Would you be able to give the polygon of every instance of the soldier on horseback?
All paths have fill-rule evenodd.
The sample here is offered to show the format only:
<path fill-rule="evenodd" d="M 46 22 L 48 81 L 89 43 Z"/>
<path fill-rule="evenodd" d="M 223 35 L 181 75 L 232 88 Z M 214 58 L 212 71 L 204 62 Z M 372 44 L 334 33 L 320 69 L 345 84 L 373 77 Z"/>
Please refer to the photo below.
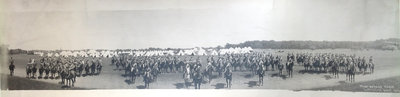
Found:
<path fill-rule="evenodd" d="M 264 66 L 265 65 L 259 65 L 257 69 L 257 73 L 259 77 L 259 86 L 263 86 L 263 79 L 265 75 Z"/>
<path fill-rule="evenodd" d="M 143 77 L 145 84 L 145 88 L 149 89 L 149 85 L 152 79 L 151 70 L 148 66 L 145 72 Z"/>
<path fill-rule="evenodd" d="M 194 75 L 194 77 L 193 82 L 194 80 L 195 89 L 200 89 L 200 86 L 203 80 L 203 76 L 200 71 L 200 69 L 197 69 Z"/>
<path fill-rule="evenodd" d="M 206 67 L 205 72 L 205 74 L 208 78 L 208 83 L 210 83 L 212 79 L 212 73 L 214 70 L 214 68 L 210 62 L 209 62 Z"/>
<path fill-rule="evenodd" d="M 231 68 L 226 68 L 224 75 L 225 75 L 224 78 L 225 76 L 227 88 L 231 88 L 232 84 L 231 81 L 232 83 L 232 70 L 229 69 Z"/>
<path fill-rule="evenodd" d="M 14 58 L 13 60 L 12 56 L 9 62 L 10 62 L 9 68 L 10 72 L 10 76 L 13 76 L 14 71 L 15 67 L 14 62 Z"/>
<path fill-rule="evenodd" d="M 293 59 L 289 59 L 288 63 L 286 65 L 286 69 L 289 77 L 293 77 L 293 72 L 294 60 Z"/>
<path fill-rule="evenodd" d="M 374 65 L 373 60 L 371 55 L 370 57 L 368 65 L 370 65 L 368 67 L 370 68 L 370 72 L 373 73 L 374 71 Z"/>

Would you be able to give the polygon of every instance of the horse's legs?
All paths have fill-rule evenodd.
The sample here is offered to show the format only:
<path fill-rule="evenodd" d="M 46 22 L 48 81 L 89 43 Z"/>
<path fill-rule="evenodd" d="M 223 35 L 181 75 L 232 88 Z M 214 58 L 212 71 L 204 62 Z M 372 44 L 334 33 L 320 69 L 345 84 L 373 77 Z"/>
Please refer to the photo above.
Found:
<path fill-rule="evenodd" d="M 226 80 L 226 84 L 227 86 L 225 87 L 229 88 L 229 82 L 227 78 Z"/>
<path fill-rule="evenodd" d="M 229 80 L 229 88 L 231 88 L 232 84 L 231 82 L 233 81 L 230 79 Z"/>

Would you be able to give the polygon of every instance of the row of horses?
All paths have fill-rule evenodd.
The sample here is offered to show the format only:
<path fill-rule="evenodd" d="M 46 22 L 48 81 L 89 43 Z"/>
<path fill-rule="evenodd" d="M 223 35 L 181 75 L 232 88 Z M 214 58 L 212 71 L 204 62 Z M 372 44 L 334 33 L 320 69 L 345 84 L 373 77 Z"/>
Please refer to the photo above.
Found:
<path fill-rule="evenodd" d="M 88 61 L 91 59 L 87 59 L 86 62 L 82 60 L 84 59 L 82 58 L 76 58 L 56 57 L 41 57 L 40 62 L 36 62 L 34 59 L 30 59 L 29 63 L 26 66 L 26 77 L 29 78 L 34 78 L 43 79 L 41 78 L 48 79 L 57 79 L 61 78 L 61 80 L 60 84 L 62 84 L 65 86 L 69 87 L 73 87 L 77 77 L 85 76 L 90 75 L 96 75 L 100 74 L 102 66 L 100 61 L 99 60 L 95 61 L 92 58 L 92 62 Z M 78 59 L 82 59 L 79 62 Z M 82 72 L 85 71 L 85 74 Z M 38 72 L 38 77 L 37 75 Z"/>
<path fill-rule="evenodd" d="M 259 82 L 261 86 L 264 78 L 266 71 L 273 70 L 273 71 L 278 70 L 278 75 L 283 75 L 283 72 L 285 69 L 289 78 L 293 77 L 293 72 L 295 64 L 303 65 L 305 69 L 304 71 L 317 72 L 329 72 L 338 78 L 340 72 L 345 73 L 349 80 L 354 81 L 354 76 L 356 73 L 356 68 L 362 68 L 364 73 L 366 67 L 370 68 L 370 71 L 373 72 L 373 65 L 372 60 L 369 64 L 362 60 L 354 61 L 358 65 L 354 65 L 346 64 L 342 65 L 344 57 L 349 57 L 348 55 L 327 54 L 329 53 L 314 55 L 301 54 L 293 55 L 288 55 L 285 63 L 280 55 L 275 57 L 271 54 L 257 53 L 252 53 L 248 54 L 237 54 L 217 56 L 208 56 L 207 60 L 208 64 L 204 70 L 198 70 L 193 68 L 198 66 L 201 67 L 202 65 L 199 58 L 196 61 L 191 58 L 187 59 L 188 57 L 181 59 L 179 59 L 183 57 L 175 56 L 153 57 L 113 57 L 112 62 L 118 69 L 121 65 L 125 71 L 125 74 L 129 76 L 133 81 L 137 76 L 145 76 L 145 70 L 149 69 L 151 72 L 147 73 L 152 77 L 148 77 L 156 80 L 156 76 L 164 71 L 170 70 L 170 72 L 177 70 L 183 73 L 183 77 L 186 84 L 186 86 L 190 86 L 189 83 L 195 83 L 195 89 L 200 88 L 199 84 L 202 84 L 197 80 L 201 79 L 202 81 L 211 82 L 212 78 L 213 72 L 217 72 L 220 77 L 228 71 L 232 71 L 243 70 L 251 71 L 253 75 L 256 74 L 259 76 Z M 231 81 L 231 77 L 227 77 L 227 86 L 229 87 Z M 343 62 L 346 63 L 351 63 L 349 62 Z M 354 58 L 354 56 L 350 57 Z"/>

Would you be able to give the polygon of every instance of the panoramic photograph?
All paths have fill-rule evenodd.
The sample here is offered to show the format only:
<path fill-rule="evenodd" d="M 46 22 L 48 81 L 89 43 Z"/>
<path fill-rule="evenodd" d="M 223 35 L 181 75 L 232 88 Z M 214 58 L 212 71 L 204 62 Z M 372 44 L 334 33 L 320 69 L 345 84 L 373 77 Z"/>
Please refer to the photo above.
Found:
<path fill-rule="evenodd" d="M 1 77 L 1 91 L 28 90 L 97 90 L 126 89 L 133 90 L 142 89 L 151 90 L 157 89 L 179 90 L 279 90 L 302 91 L 330 91 L 384 93 L 400 93 L 400 55 L 399 0 L 3 0 L 2 21 L 3 25 L 0 39 Z"/>

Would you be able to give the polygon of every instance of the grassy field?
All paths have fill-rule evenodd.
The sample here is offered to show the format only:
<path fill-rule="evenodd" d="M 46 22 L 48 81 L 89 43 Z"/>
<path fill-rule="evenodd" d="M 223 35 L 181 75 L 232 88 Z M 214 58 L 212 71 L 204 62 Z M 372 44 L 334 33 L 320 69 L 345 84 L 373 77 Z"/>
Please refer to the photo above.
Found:
<path fill-rule="evenodd" d="M 358 56 L 364 56 L 366 57 L 373 56 L 376 65 L 375 68 L 375 73 L 364 75 L 356 75 L 356 82 L 354 83 L 347 82 L 344 74 L 340 74 L 340 78 L 334 78 L 328 73 L 301 73 L 300 70 L 303 70 L 303 67 L 297 65 L 294 67 L 293 78 L 287 78 L 283 76 L 276 76 L 277 71 L 268 71 L 267 75 L 264 79 L 264 86 L 256 86 L 258 82 L 258 77 L 252 76 L 250 72 L 234 72 L 232 89 L 273 89 L 296 90 L 326 90 L 349 91 L 383 92 L 381 91 L 374 91 L 370 89 L 363 89 L 367 86 L 393 86 L 392 91 L 382 91 L 385 92 L 398 92 L 399 88 L 400 67 L 399 60 L 400 58 L 399 51 L 383 51 L 377 50 L 359 51 L 343 49 L 335 50 L 328 49 L 324 50 L 285 50 L 281 53 L 278 53 L 277 50 L 254 50 L 258 52 L 261 51 L 286 57 L 287 53 L 307 52 L 312 53 L 333 53 L 354 54 Z M 104 58 L 103 61 L 104 67 L 101 75 L 96 76 L 78 77 L 75 86 L 80 88 L 74 88 L 77 89 L 139 89 L 143 88 L 144 83 L 142 82 L 142 78 L 138 78 L 136 84 L 131 84 L 127 83 L 125 78 L 121 76 L 123 71 L 114 70 L 115 67 L 110 65 L 110 58 Z M 57 83 L 61 80 L 39 79 L 25 79 L 25 65 L 28 61 L 29 58 L 34 58 L 38 60 L 39 56 L 33 55 L 11 55 L 16 60 L 15 65 L 16 63 L 15 77 L 3 77 L 8 75 L 7 65 L 3 65 L 2 70 L 2 86 L 9 84 L 8 89 L 24 90 L 27 89 L 64 89 Z M 182 75 L 181 73 L 165 73 L 160 75 L 157 81 L 149 85 L 151 89 L 184 89 Z M 225 79 L 217 77 L 210 83 L 206 83 L 202 84 L 202 89 L 225 89 Z M 201 59 L 203 64 L 205 63 L 206 57 L 202 56 Z M 46 84 L 40 84 L 42 83 L 48 83 Z M 36 87 L 34 88 L 28 88 L 30 87 Z M 192 90 L 194 87 L 190 87 Z"/>

